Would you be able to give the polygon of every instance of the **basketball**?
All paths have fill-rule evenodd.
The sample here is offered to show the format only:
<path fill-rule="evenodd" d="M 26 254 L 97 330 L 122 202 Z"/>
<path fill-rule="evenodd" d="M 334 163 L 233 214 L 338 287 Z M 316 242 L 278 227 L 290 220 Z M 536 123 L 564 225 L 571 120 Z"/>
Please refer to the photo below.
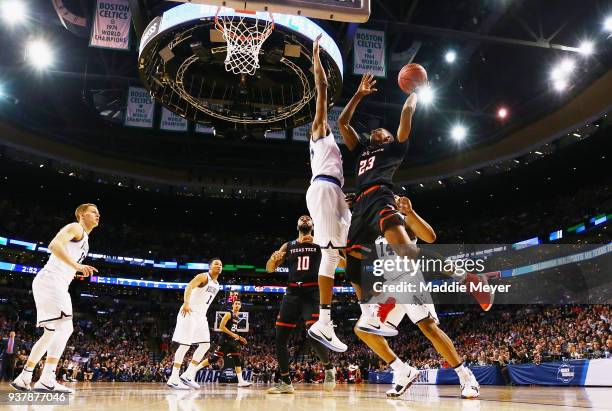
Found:
<path fill-rule="evenodd" d="M 407 94 L 413 93 L 414 89 L 422 85 L 427 82 L 427 73 L 425 69 L 420 65 L 415 63 L 411 63 L 404 66 L 399 73 L 398 78 L 398 83 L 400 88 Z"/>

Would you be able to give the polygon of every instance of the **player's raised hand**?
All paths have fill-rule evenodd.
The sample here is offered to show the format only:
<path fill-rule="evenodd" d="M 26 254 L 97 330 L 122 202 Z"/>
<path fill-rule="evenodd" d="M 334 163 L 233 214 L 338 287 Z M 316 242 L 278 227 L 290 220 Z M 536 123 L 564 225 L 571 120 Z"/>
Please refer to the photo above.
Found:
<path fill-rule="evenodd" d="M 418 98 L 418 94 L 416 93 L 411 93 L 408 97 L 405 104 L 409 107 L 411 108 L 413 114 L 415 112 L 417 104 Z"/>
<path fill-rule="evenodd" d="M 317 56 L 319 54 L 320 46 L 320 39 L 322 38 L 322 34 L 319 34 L 316 38 L 313 43 L 313 56 Z"/>
<path fill-rule="evenodd" d="M 366 96 L 378 91 L 375 87 L 376 81 L 371 73 L 367 73 L 362 76 L 361 82 L 357 91 L 357 95 Z"/>
<path fill-rule="evenodd" d="M 184 317 L 189 314 L 192 313 L 192 310 L 187 302 L 184 302 L 182 306 L 180 312 L 183 317 Z"/>
<path fill-rule="evenodd" d="M 80 278 L 84 278 L 93 275 L 94 272 L 98 272 L 98 271 L 95 267 L 87 265 L 79 264 L 77 264 L 76 271 L 82 274 L 77 274 L 76 276 Z"/>
<path fill-rule="evenodd" d="M 406 197 L 404 197 L 396 196 L 395 200 L 399 211 L 403 214 L 407 214 L 412 211 L 412 205 L 410 200 Z"/>

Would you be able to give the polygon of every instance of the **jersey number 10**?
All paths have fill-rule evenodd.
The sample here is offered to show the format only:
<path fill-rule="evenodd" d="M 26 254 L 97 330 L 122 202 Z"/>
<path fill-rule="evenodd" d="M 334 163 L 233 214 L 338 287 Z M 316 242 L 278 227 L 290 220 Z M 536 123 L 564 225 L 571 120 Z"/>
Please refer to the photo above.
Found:
<path fill-rule="evenodd" d="M 298 260 L 297 269 L 299 271 L 305 271 L 309 269 L 310 256 L 298 256 Z"/>
<path fill-rule="evenodd" d="M 358 171 L 358 175 L 360 175 L 369 170 L 373 168 L 376 157 L 370 157 L 370 158 L 360 161 L 359 169 Z"/>

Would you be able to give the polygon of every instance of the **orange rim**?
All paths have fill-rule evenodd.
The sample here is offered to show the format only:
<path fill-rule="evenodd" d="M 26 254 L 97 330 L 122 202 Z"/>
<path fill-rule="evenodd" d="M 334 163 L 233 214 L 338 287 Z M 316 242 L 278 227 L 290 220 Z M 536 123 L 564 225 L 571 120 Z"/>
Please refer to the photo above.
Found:
<path fill-rule="evenodd" d="M 275 25 L 272 13 L 268 12 L 270 17 L 271 23 L 270 27 L 266 30 L 259 36 L 253 37 L 253 40 L 265 40 L 271 33 L 274 29 Z M 225 35 L 226 31 L 222 24 L 219 21 L 219 14 L 222 7 L 217 7 L 217 11 L 215 15 L 215 25 L 217 30 L 221 32 Z M 253 10 L 248 10 L 244 9 L 240 10 L 236 9 L 235 11 L 236 13 L 256 15 L 257 12 Z M 242 42 L 248 38 L 245 36 L 237 36 L 230 32 L 228 35 L 234 39 L 239 38 Z"/>

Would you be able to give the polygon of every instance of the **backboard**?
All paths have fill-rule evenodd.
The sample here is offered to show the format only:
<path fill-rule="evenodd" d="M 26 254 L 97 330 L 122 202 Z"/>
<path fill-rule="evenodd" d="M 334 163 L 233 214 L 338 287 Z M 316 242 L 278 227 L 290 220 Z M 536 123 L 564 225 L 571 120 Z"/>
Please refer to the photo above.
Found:
<path fill-rule="evenodd" d="M 227 7 L 239 10 L 265 11 L 267 12 L 301 16 L 313 18 L 338 21 L 362 23 L 368 21 L 370 14 L 370 0 L 241 0 L 167 0 L 179 2 L 203 4 Z"/>

